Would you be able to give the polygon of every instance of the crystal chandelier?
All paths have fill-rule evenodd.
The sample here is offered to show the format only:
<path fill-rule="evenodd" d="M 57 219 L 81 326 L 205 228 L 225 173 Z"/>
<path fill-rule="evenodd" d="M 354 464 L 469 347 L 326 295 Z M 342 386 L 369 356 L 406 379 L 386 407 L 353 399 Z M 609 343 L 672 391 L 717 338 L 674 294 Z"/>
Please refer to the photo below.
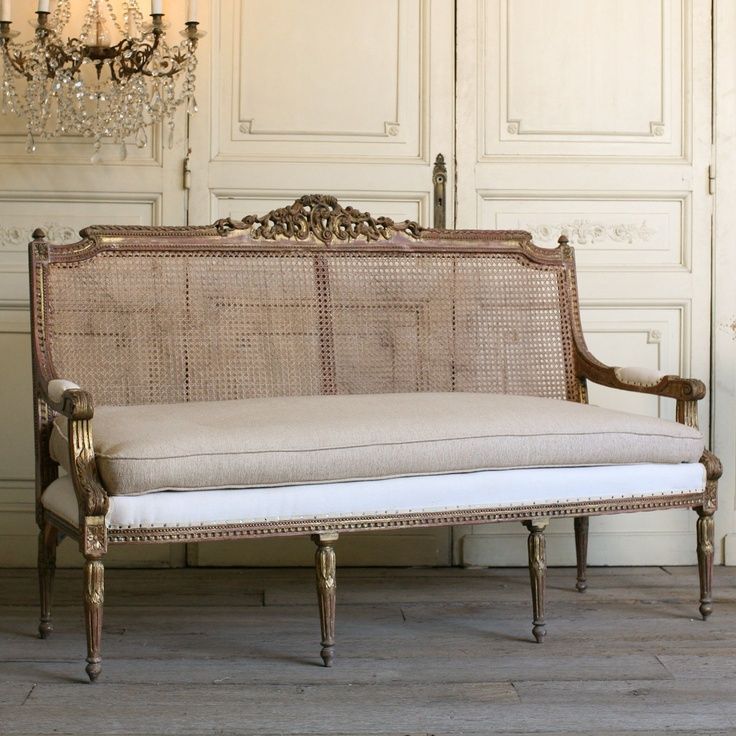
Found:
<path fill-rule="evenodd" d="M 147 127 L 162 122 L 168 129 L 169 146 L 173 145 L 174 115 L 179 105 L 185 105 L 188 112 L 197 111 L 194 97 L 197 41 L 205 34 L 198 31 L 197 0 L 188 0 L 187 19 L 180 44 L 167 44 L 162 0 L 151 0 L 150 24 L 146 21 L 136 0 L 123 0 L 118 16 L 111 0 L 89 0 L 79 37 L 64 39 L 62 33 L 71 16 L 71 0 L 57 0 L 52 11 L 49 0 L 39 0 L 34 38 L 24 43 L 12 42 L 19 34 L 11 29 L 11 0 L 0 0 L 0 112 L 16 113 L 27 121 L 27 151 L 35 151 L 36 141 L 64 135 L 83 136 L 92 140 L 94 147 L 93 161 L 98 161 L 102 140 L 108 138 L 120 145 L 122 159 L 126 154 L 126 139 L 143 148 L 147 143 Z M 122 38 L 117 44 L 111 44 L 110 23 Z"/>

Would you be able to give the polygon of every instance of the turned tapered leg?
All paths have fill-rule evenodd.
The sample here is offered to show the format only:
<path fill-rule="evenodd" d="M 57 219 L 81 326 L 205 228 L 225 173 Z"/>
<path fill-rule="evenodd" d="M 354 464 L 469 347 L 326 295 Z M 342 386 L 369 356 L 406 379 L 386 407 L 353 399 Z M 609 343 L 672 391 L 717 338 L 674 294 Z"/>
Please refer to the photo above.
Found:
<path fill-rule="evenodd" d="M 580 592 L 584 592 L 587 588 L 587 582 L 586 578 L 587 572 L 587 557 L 589 518 L 588 516 L 574 517 L 574 523 L 577 569 L 577 574 L 576 589 Z"/>
<path fill-rule="evenodd" d="M 712 612 L 712 582 L 714 547 L 714 509 L 708 509 L 704 507 L 699 507 L 695 509 L 698 514 L 697 527 L 697 553 L 700 583 L 700 603 L 699 610 L 704 621 Z"/>
<path fill-rule="evenodd" d="M 87 662 L 86 671 L 91 681 L 95 682 L 101 671 L 101 643 L 103 616 L 104 590 L 104 567 L 101 559 L 87 558 L 85 563 L 84 574 L 84 603 L 87 644 Z"/>
<path fill-rule="evenodd" d="M 332 544 L 339 538 L 337 533 L 312 534 L 312 539 L 317 546 L 315 557 L 316 579 L 319 606 L 321 630 L 321 657 L 326 667 L 330 667 L 334 658 L 335 636 L 336 580 L 336 556 Z"/>
<path fill-rule="evenodd" d="M 546 549 L 544 531 L 548 523 L 547 519 L 524 521 L 523 523 L 529 531 L 528 546 L 529 569 L 532 594 L 533 614 L 533 625 L 532 632 L 537 642 L 541 644 L 546 633 L 545 616 L 546 555 Z"/>
<path fill-rule="evenodd" d="M 44 523 L 38 537 L 38 569 L 41 613 L 39 627 L 39 637 L 43 639 L 48 638 L 53 630 L 51 611 L 56 560 L 56 551 L 58 540 L 58 531 L 50 523 Z"/>

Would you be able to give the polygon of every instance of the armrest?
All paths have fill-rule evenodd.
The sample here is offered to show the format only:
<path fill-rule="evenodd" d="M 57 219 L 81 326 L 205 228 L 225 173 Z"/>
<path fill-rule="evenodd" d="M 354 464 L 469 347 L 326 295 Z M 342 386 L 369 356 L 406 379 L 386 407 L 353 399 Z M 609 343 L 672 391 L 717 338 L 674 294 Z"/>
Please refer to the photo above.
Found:
<path fill-rule="evenodd" d="M 679 401 L 695 402 L 705 397 L 706 391 L 704 383 L 696 379 L 688 379 L 673 375 L 668 375 L 651 369 L 639 367 L 613 367 L 607 366 L 588 353 L 578 352 L 578 364 L 577 368 L 579 377 L 590 380 L 601 385 L 613 388 L 651 394 L 673 398 Z"/>
<path fill-rule="evenodd" d="M 82 389 L 74 382 L 64 379 L 51 379 L 42 390 L 45 400 L 54 410 L 70 418 L 77 419 L 91 419 L 93 415 L 93 403 L 91 395 Z"/>
<path fill-rule="evenodd" d="M 109 504 L 108 495 L 98 475 L 94 451 L 91 422 L 94 412 L 93 397 L 72 381 L 56 378 L 45 382 L 41 382 L 40 389 L 44 399 L 54 410 L 68 418 L 69 470 L 79 505 L 80 528 L 81 532 L 80 546 L 85 554 L 93 554 L 103 553 L 107 545 L 106 537 L 105 518 Z"/>

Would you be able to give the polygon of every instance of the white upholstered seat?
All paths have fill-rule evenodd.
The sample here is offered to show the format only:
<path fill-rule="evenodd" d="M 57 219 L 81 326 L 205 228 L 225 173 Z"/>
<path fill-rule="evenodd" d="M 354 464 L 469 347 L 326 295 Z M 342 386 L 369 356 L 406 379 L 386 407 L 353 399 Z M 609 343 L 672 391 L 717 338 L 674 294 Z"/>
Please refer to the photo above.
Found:
<path fill-rule="evenodd" d="M 701 463 L 680 463 L 500 470 L 321 484 L 223 490 L 158 492 L 139 496 L 112 496 L 107 519 L 108 528 L 132 528 L 184 527 L 221 524 L 365 516 L 410 512 L 477 509 L 550 504 L 554 503 L 635 497 L 656 497 L 701 491 L 705 486 L 705 469 Z M 65 476 L 53 482 L 42 497 L 43 506 L 71 524 L 78 524 L 78 507 L 71 481 Z"/>

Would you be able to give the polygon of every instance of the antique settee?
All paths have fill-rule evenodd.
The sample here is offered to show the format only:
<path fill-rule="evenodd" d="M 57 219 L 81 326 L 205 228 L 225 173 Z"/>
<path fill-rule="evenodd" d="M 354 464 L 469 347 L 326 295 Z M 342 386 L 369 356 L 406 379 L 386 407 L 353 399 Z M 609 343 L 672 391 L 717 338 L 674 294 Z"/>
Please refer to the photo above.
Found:
<path fill-rule="evenodd" d="M 684 507 L 696 510 L 701 617 L 710 615 L 718 460 L 706 450 L 697 425 L 697 402 L 706 394 L 703 382 L 634 368 L 608 368 L 589 353 L 581 331 L 573 250 L 563 236 L 555 249 L 535 247 L 527 232 L 430 230 L 341 207 L 333 197 L 312 195 L 261 217 L 221 220 L 208 227 L 89 227 L 75 245 L 51 245 L 39 229 L 30 246 L 30 260 L 41 606 L 40 637 L 49 637 L 56 546 L 64 534 L 77 540 L 83 557 L 88 678 L 100 674 L 105 555 L 110 545 L 207 541 L 281 535 L 310 535 L 315 542 L 322 659 L 327 666 L 333 661 L 336 583 L 334 543 L 342 532 L 519 520 L 527 527 L 534 638 L 544 637 L 545 527 L 551 517 L 574 517 L 579 591 L 585 589 L 588 516 Z M 675 399 L 677 422 L 607 410 L 586 404 L 588 382 Z"/>

